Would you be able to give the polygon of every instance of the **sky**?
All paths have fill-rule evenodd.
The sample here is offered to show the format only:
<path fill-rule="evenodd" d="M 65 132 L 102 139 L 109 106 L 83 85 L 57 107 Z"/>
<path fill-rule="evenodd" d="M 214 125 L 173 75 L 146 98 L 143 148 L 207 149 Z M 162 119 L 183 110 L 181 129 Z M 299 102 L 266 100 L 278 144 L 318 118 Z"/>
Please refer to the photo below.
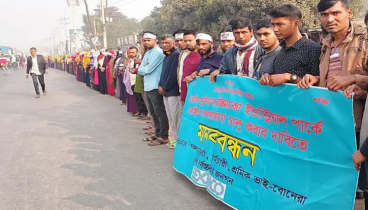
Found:
<path fill-rule="evenodd" d="M 53 32 L 55 31 L 55 41 L 59 41 L 61 33 L 62 40 L 65 40 L 65 29 L 57 30 L 59 26 L 58 20 L 65 16 L 70 19 L 71 24 L 67 25 L 67 29 L 74 29 L 72 8 L 67 6 L 67 0 L 0 0 L 2 23 L 1 21 L 0 46 L 9 46 L 17 48 L 19 50 L 28 52 L 29 48 L 33 47 L 40 48 L 44 48 L 50 45 L 50 41 L 49 38 L 53 36 Z M 129 17 L 138 19 L 139 21 L 150 14 L 154 7 L 160 7 L 160 0 L 107 0 L 109 5 L 118 7 L 122 13 Z M 77 28 L 80 28 L 82 24 L 82 15 L 86 13 L 85 9 L 84 0 L 80 0 L 80 5 L 76 10 L 76 22 Z M 100 2 L 100 0 L 87 0 L 91 12 Z"/>

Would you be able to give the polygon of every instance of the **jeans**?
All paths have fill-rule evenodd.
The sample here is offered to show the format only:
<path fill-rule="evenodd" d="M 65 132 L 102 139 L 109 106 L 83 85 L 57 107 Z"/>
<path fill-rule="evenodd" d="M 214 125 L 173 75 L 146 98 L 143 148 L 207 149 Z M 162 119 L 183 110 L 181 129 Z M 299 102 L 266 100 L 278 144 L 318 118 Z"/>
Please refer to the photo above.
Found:
<path fill-rule="evenodd" d="M 168 133 L 169 129 L 169 125 L 167 116 L 164 103 L 163 100 L 163 96 L 159 94 L 158 89 L 153 89 L 155 90 L 147 91 L 146 90 L 145 95 L 150 113 L 153 119 L 155 128 L 155 133 L 156 137 L 160 138 L 160 137 L 165 140 L 167 140 L 169 136 Z"/>
<path fill-rule="evenodd" d="M 39 88 L 38 80 L 42 88 L 43 93 L 45 90 L 44 74 L 40 75 L 37 75 L 33 73 L 31 73 L 32 78 L 36 94 L 39 95 L 40 95 Z"/>
<path fill-rule="evenodd" d="M 8 67 L 4 66 L 2 68 L 5 76 L 5 74 L 9 74 L 9 72 Z"/>

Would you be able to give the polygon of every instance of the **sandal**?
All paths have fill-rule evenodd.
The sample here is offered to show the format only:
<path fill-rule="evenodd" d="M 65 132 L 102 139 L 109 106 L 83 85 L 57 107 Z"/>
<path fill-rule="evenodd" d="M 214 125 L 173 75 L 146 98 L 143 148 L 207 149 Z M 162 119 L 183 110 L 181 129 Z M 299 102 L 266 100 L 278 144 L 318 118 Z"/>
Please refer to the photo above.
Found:
<path fill-rule="evenodd" d="M 157 139 L 153 141 L 147 144 L 150 146 L 159 146 L 168 142 L 168 140 Z"/>
<path fill-rule="evenodd" d="M 152 128 L 152 126 L 147 126 L 149 127 L 144 127 L 143 130 L 151 130 Z"/>
<path fill-rule="evenodd" d="M 149 131 L 151 132 L 145 132 L 146 135 L 150 136 L 155 135 L 155 132 L 153 131 Z"/>
<path fill-rule="evenodd" d="M 144 116 L 146 117 L 143 117 L 140 119 L 145 120 L 150 120 L 152 118 L 148 116 Z"/>
<path fill-rule="evenodd" d="M 138 117 L 139 115 L 139 113 L 132 113 L 131 116 L 134 117 Z"/>
<path fill-rule="evenodd" d="M 143 141 L 150 142 L 157 140 L 157 137 L 155 136 L 150 136 L 152 137 L 148 137 L 144 139 L 143 140 Z"/>
<path fill-rule="evenodd" d="M 176 142 L 177 144 L 176 140 L 172 141 L 171 140 L 169 147 L 167 148 L 171 149 L 175 149 L 176 147 Z"/>

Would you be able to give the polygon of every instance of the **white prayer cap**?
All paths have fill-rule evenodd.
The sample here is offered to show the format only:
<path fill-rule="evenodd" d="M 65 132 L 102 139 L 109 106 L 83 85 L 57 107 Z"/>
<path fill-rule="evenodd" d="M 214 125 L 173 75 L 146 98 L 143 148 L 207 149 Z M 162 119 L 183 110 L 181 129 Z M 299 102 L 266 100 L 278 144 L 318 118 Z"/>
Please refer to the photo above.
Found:
<path fill-rule="evenodd" d="M 105 52 L 107 50 L 105 49 L 101 49 L 100 52 Z"/>
<path fill-rule="evenodd" d="M 175 35 L 175 40 L 179 39 L 183 39 L 184 37 L 184 33 L 178 33 L 176 34 Z"/>
<path fill-rule="evenodd" d="M 235 40 L 235 38 L 233 34 L 233 32 L 225 32 L 221 33 L 221 41 L 228 40 Z"/>
<path fill-rule="evenodd" d="M 156 35 L 155 35 L 151 33 L 146 33 L 143 35 L 143 39 L 157 39 Z"/>
<path fill-rule="evenodd" d="M 207 34 L 203 33 L 199 33 L 198 35 L 197 33 L 196 40 L 207 40 L 211 42 L 213 42 L 213 40 L 211 36 Z"/>

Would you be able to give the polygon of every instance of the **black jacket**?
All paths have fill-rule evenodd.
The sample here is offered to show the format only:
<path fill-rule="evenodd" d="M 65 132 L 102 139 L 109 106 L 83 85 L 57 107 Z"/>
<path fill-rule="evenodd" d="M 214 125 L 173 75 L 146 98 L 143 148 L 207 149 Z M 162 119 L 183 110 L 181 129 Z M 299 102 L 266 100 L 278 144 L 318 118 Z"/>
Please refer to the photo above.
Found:
<path fill-rule="evenodd" d="M 43 56 L 41 55 L 37 55 L 37 61 L 39 70 L 41 74 L 45 74 L 45 72 L 47 69 L 47 65 L 45 60 Z M 27 59 L 27 74 L 29 74 L 32 68 L 32 56 L 29 56 Z"/>

